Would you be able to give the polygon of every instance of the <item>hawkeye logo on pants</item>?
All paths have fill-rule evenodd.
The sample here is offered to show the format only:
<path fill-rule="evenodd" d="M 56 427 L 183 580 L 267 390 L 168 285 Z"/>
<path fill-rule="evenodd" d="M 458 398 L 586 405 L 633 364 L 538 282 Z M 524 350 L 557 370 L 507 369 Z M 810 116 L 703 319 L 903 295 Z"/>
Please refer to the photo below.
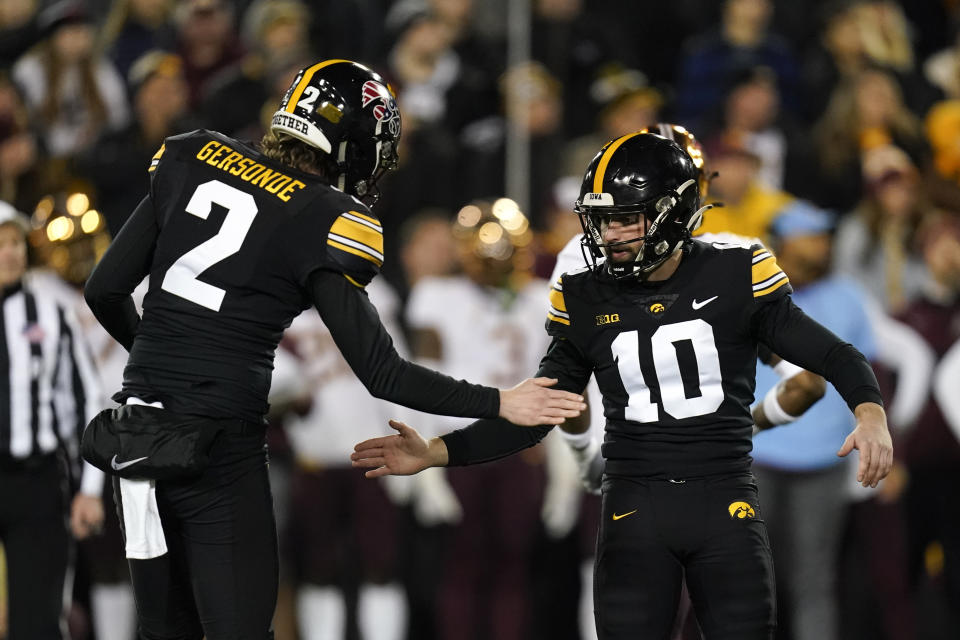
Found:
<path fill-rule="evenodd" d="M 754 518 L 756 514 L 754 508 L 749 503 L 741 501 L 732 502 L 727 508 L 731 518 L 741 519 Z"/>

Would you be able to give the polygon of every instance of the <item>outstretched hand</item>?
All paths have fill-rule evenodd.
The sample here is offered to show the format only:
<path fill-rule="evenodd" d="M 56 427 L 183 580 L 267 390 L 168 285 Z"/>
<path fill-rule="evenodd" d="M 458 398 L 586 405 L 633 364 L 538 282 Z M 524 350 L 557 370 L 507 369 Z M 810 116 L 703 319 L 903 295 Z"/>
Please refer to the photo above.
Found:
<path fill-rule="evenodd" d="M 854 448 L 861 452 L 856 480 L 866 487 L 875 487 L 890 471 L 893 464 L 893 453 L 892 440 L 888 429 L 884 410 L 880 405 L 873 403 L 862 403 L 856 407 L 855 413 L 857 420 L 856 428 L 847 437 L 837 455 L 842 457 L 848 455 Z"/>
<path fill-rule="evenodd" d="M 374 478 L 389 475 L 413 475 L 429 467 L 445 465 L 448 459 L 446 446 L 440 438 L 435 438 L 429 441 L 425 440 L 415 429 L 399 421 L 389 420 L 390 426 L 398 432 L 397 434 L 370 439 L 357 444 L 351 456 L 352 466 L 359 468 L 373 468 L 365 473 L 366 478 Z"/>
<path fill-rule="evenodd" d="M 500 390 L 500 416 L 517 425 L 524 426 L 557 425 L 563 423 L 565 419 L 577 417 L 586 407 L 583 396 L 579 394 L 558 390 L 550 389 L 558 380 L 554 378 L 528 378 L 510 390 Z"/>

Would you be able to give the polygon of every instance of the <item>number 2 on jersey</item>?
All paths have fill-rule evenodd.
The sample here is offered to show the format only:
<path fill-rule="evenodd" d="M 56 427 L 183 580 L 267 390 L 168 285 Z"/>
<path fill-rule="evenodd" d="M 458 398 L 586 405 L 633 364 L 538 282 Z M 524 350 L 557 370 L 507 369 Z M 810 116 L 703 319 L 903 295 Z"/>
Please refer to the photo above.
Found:
<path fill-rule="evenodd" d="M 680 419 L 707 414 L 717 410 L 723 401 L 724 395 L 721 383 L 721 370 L 712 327 L 700 318 L 690 321 L 661 325 L 651 337 L 651 348 L 663 410 L 673 418 Z M 657 405 L 652 402 L 650 392 L 642 373 L 639 360 L 639 331 L 627 331 L 620 334 L 613 340 L 611 347 L 628 399 L 624 418 L 638 422 L 653 422 L 659 419 Z M 688 398 L 677 347 L 683 343 L 691 344 L 696 363 L 696 374 L 700 395 Z"/>
<path fill-rule="evenodd" d="M 254 198 L 250 195 L 218 180 L 211 181 L 198 185 L 184 211 L 206 220 L 214 203 L 227 208 L 227 214 L 217 234 L 181 256 L 166 272 L 160 288 L 216 312 L 220 310 L 226 290 L 201 281 L 196 278 L 212 266 L 239 251 L 258 211 Z"/>

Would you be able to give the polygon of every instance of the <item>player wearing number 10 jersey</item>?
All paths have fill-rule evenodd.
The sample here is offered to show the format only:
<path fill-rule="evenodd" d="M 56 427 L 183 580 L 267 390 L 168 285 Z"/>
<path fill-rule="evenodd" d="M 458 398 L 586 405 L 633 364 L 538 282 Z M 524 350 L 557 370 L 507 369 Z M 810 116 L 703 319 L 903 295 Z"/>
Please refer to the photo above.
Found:
<path fill-rule="evenodd" d="M 328 60 L 303 69 L 289 88 L 259 149 L 206 130 L 169 138 L 152 160 L 150 191 L 131 216 L 87 282 L 85 297 L 101 324 L 130 352 L 122 389 L 113 399 L 128 405 L 92 422 L 85 434 L 108 433 L 111 438 L 84 437 L 96 459 L 110 461 L 106 469 L 156 480 L 149 488 L 125 478 L 117 483 L 142 637 L 221 640 L 269 639 L 277 586 L 277 550 L 264 447 L 264 422 L 274 354 L 283 331 L 304 308 L 315 306 L 350 366 L 373 395 L 424 411 L 466 417 L 512 416 L 525 423 L 558 422 L 581 411 L 579 396 L 546 388 L 548 381 L 528 381 L 507 392 L 459 381 L 401 360 L 364 291 L 384 261 L 381 223 L 362 200 L 374 200 L 378 176 L 396 166 L 401 118 L 392 92 L 379 74 L 347 60 Z M 141 320 L 129 295 L 147 274 L 151 279 Z M 210 462 L 190 466 L 190 474 L 172 475 L 170 467 L 205 458 Z M 119 441 L 117 456 L 101 451 Z M 125 456 L 126 445 L 143 453 Z"/>
<path fill-rule="evenodd" d="M 575 210 L 580 214 L 592 266 L 561 277 L 551 290 L 547 329 L 554 338 L 540 366 L 541 374 L 558 376 L 561 388 L 582 390 L 593 372 L 602 393 L 605 419 L 603 503 L 594 580 L 595 616 L 600 640 L 668 639 L 684 577 L 704 635 L 710 639 L 768 640 L 775 626 L 772 560 L 750 467 L 753 394 L 758 343 L 833 383 L 858 417 L 858 425 L 840 451 L 845 454 L 855 447 L 861 452 L 860 480 L 873 486 L 888 472 L 893 454 L 876 378 L 861 354 L 809 318 L 790 301 L 790 283 L 771 254 L 759 245 L 712 244 L 690 239 L 702 214 L 696 170 L 689 155 L 673 142 L 654 134 L 636 132 L 608 143 L 589 165 Z M 406 425 L 395 424 L 401 434 L 359 443 L 353 456 L 356 466 L 376 467 L 369 476 L 416 472 L 428 466 L 472 464 L 496 459 L 536 443 L 551 427 L 519 428 L 501 420 L 483 420 L 428 442 Z"/>

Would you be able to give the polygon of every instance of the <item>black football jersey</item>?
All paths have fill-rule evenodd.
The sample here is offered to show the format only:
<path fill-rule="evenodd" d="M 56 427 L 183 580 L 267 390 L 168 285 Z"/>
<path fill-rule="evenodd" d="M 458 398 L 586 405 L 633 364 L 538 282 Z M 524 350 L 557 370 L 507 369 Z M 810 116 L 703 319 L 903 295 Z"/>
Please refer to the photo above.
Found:
<path fill-rule="evenodd" d="M 749 410 L 754 398 L 757 341 L 751 320 L 759 308 L 792 292 L 789 282 L 771 253 L 760 245 L 710 244 L 694 240 L 672 277 L 664 281 L 642 283 L 632 279 L 615 280 L 602 267 L 564 274 L 551 290 L 547 331 L 571 343 L 594 374 L 603 397 L 606 433 L 603 449 L 608 473 L 673 478 L 709 475 L 750 466 L 752 417 Z"/>
<path fill-rule="evenodd" d="M 274 352 L 286 326 L 311 303 L 306 287 L 309 275 L 320 268 L 337 272 L 358 288 L 366 287 L 383 263 L 382 226 L 365 205 L 310 175 L 270 160 L 249 146 L 214 132 L 201 130 L 167 139 L 150 165 L 151 184 L 149 196 L 159 230 L 150 269 L 150 287 L 144 301 L 144 310 L 125 372 L 122 396 L 142 394 L 161 399 L 173 411 L 259 420 L 266 412 Z"/>

